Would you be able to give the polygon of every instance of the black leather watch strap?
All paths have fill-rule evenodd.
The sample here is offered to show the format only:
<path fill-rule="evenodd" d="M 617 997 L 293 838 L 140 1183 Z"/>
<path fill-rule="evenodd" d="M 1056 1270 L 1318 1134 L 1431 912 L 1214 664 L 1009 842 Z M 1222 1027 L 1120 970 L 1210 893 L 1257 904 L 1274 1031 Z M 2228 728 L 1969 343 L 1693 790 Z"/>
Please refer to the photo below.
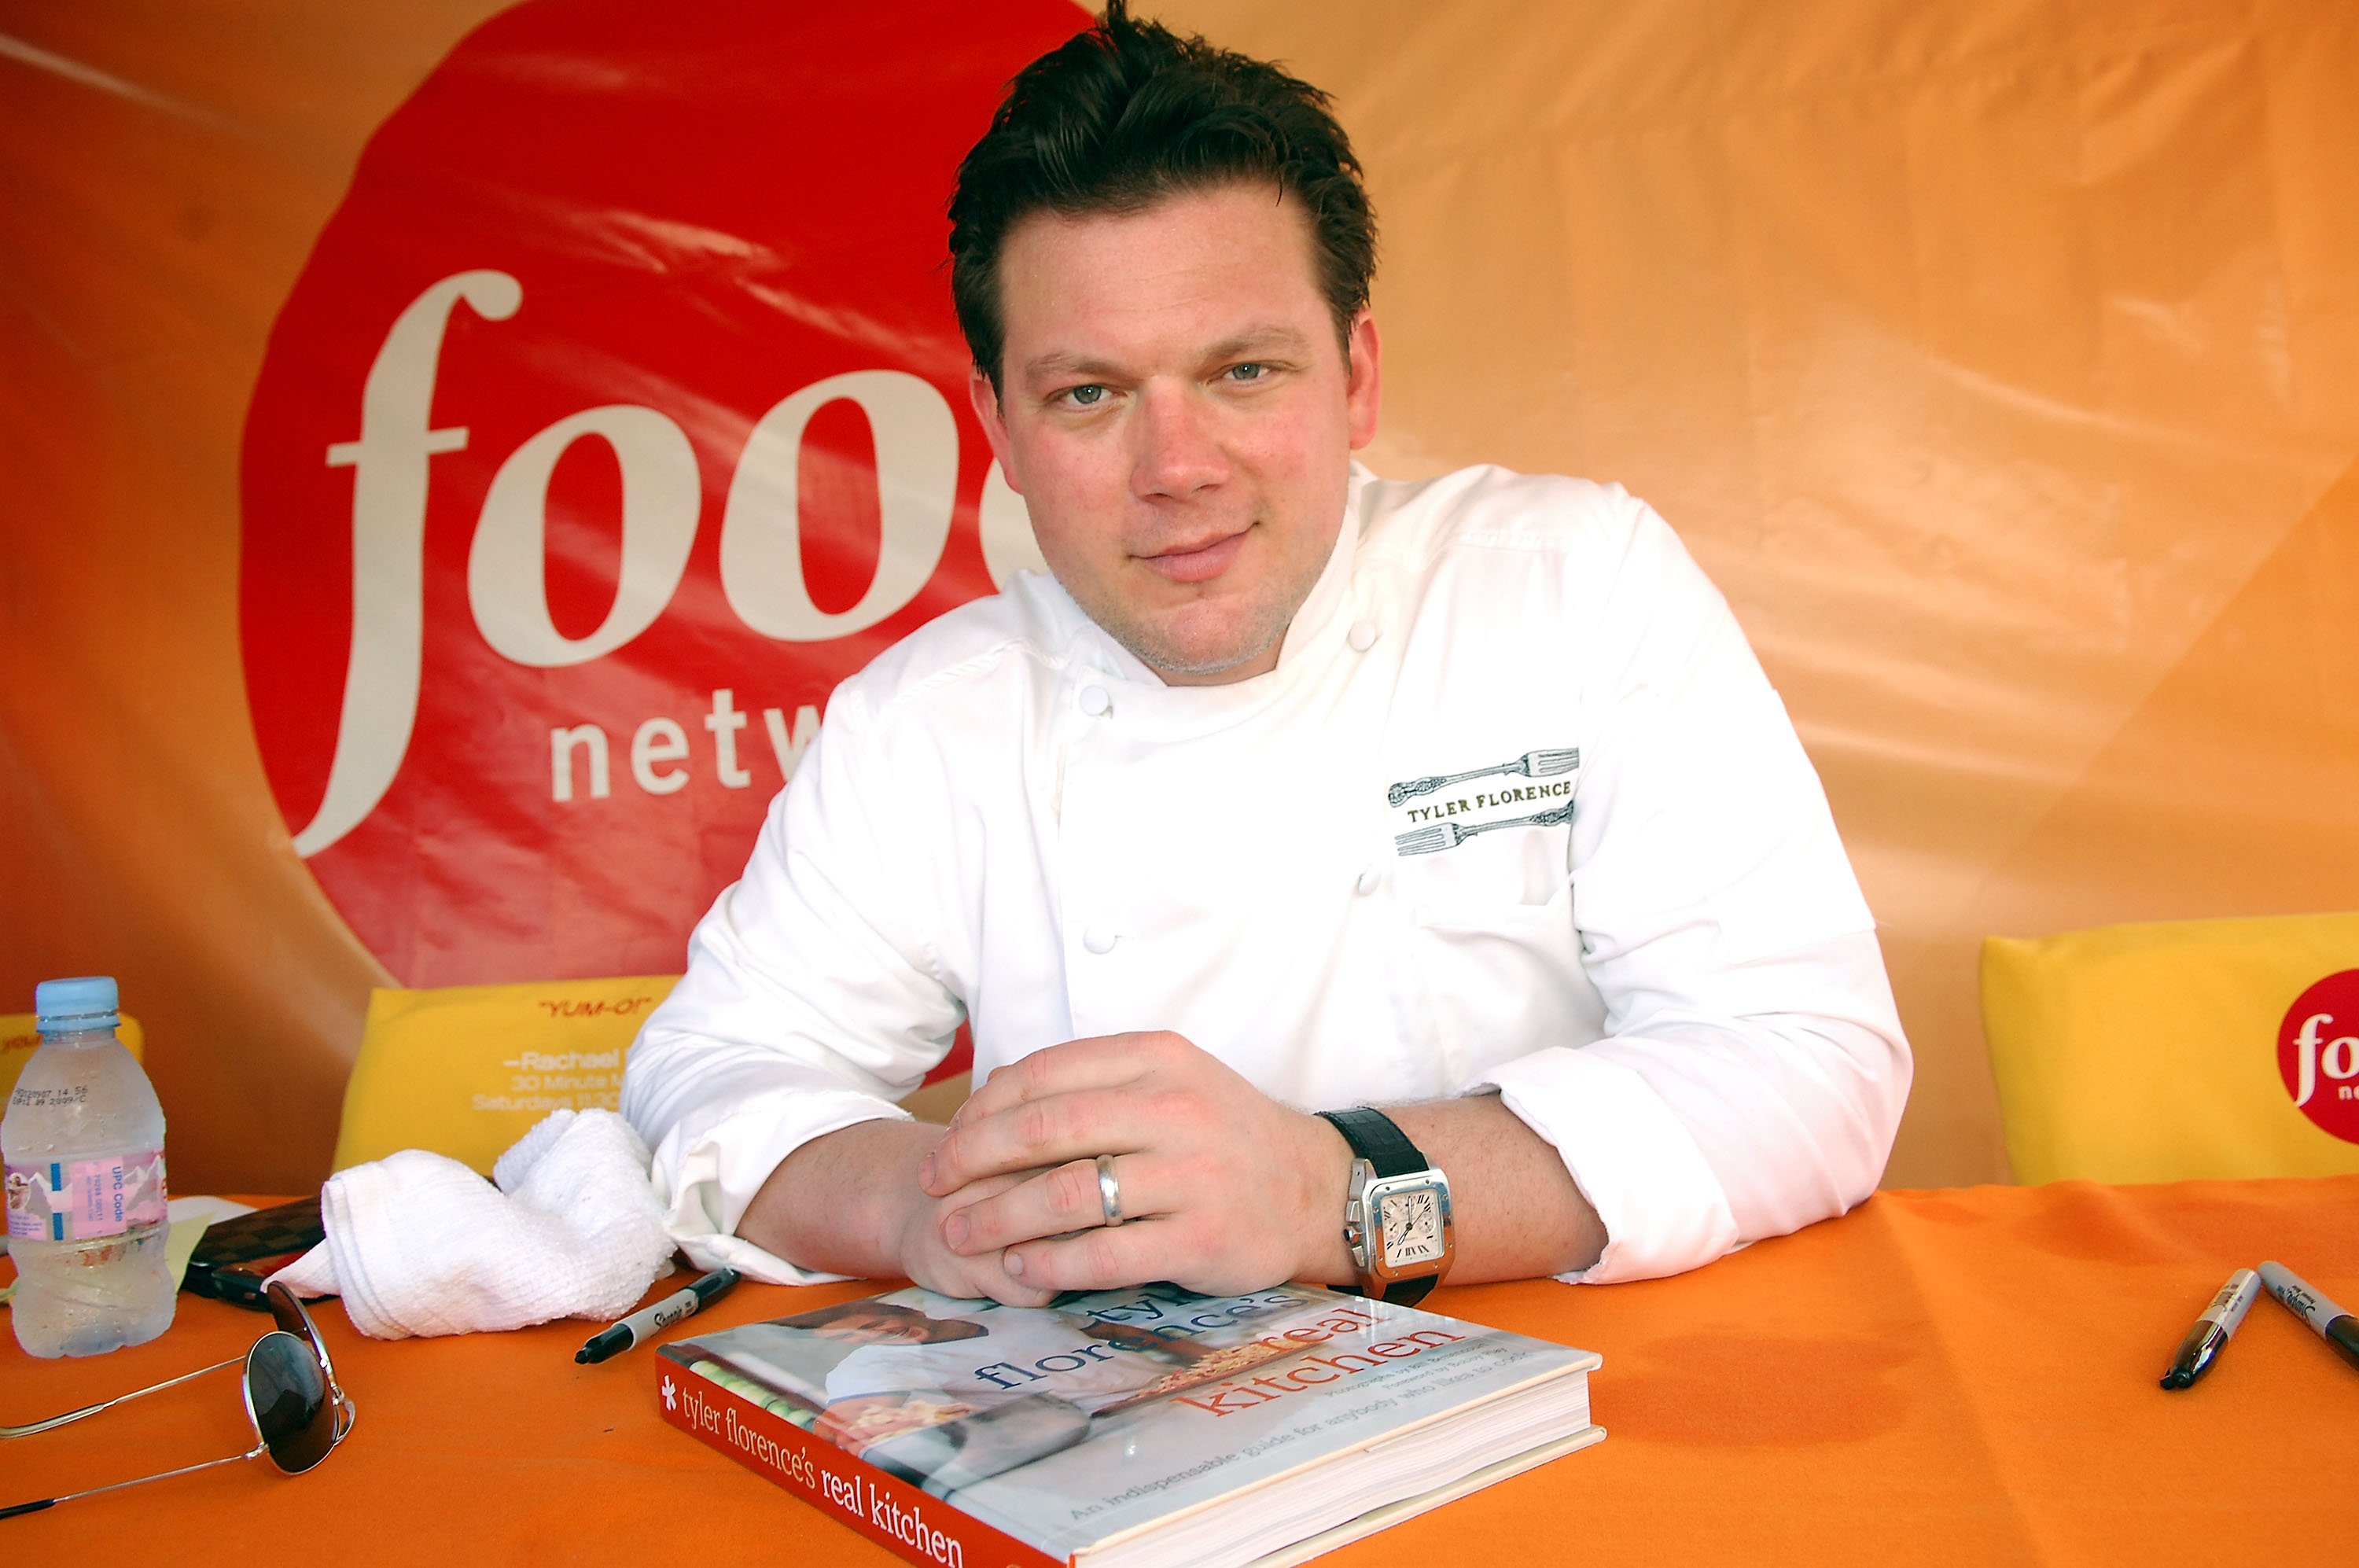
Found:
<path fill-rule="evenodd" d="M 1430 1163 L 1390 1118 L 1366 1106 L 1351 1109 L 1316 1113 L 1334 1125 L 1359 1158 L 1367 1160 L 1378 1177 L 1398 1176 L 1427 1169 Z"/>
<path fill-rule="evenodd" d="M 1369 1107 L 1316 1113 L 1335 1127 L 1359 1159 L 1366 1161 L 1378 1179 L 1412 1174 L 1430 1169 L 1430 1162 L 1390 1118 Z M 1375 1293 L 1376 1298 L 1391 1304 L 1408 1306 L 1421 1301 L 1437 1284 L 1439 1276 L 1428 1275 L 1398 1281 Z M 1361 1222 L 1373 1227 L 1376 1217 L 1370 1214 Z M 1364 1276 L 1362 1289 L 1355 1293 L 1370 1294 Z"/>

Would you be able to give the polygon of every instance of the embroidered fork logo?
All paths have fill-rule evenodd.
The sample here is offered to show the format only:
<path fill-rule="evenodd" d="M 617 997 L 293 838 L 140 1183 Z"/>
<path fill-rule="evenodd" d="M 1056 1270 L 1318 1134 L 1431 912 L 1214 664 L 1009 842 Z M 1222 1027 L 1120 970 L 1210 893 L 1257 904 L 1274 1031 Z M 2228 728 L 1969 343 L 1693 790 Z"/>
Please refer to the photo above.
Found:
<path fill-rule="evenodd" d="M 1480 833 L 1508 827 L 1560 825 L 1569 822 L 1574 814 L 1574 804 L 1569 801 L 1561 806 L 1529 816 L 1473 824 L 1446 822 L 1396 835 L 1397 853 L 1405 855 L 1434 853 L 1450 849 Z"/>
<path fill-rule="evenodd" d="M 1511 761 L 1451 776 L 1434 776 L 1392 784 L 1387 790 L 1388 804 L 1397 808 L 1414 797 L 1428 794 L 1450 785 L 1476 779 L 1506 774 L 1516 774 L 1531 778 L 1553 777 L 1572 771 L 1580 767 L 1580 751 L 1576 749 L 1533 751 Z"/>

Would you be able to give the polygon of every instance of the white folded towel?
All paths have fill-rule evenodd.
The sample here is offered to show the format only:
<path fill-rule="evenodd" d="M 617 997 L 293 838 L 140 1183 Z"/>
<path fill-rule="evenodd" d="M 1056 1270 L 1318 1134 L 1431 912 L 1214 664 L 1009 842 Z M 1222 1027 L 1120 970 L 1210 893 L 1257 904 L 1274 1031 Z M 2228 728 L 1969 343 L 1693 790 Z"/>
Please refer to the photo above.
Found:
<path fill-rule="evenodd" d="M 405 1150 L 337 1173 L 321 1189 L 324 1242 L 275 1275 L 305 1296 L 339 1293 L 355 1327 L 369 1336 L 386 1339 L 519 1328 L 565 1316 L 611 1321 L 626 1313 L 668 1269 L 674 1244 L 649 1181 L 649 1152 L 635 1130 L 614 1112 L 558 1110 L 535 1127 L 495 1162 L 493 1183 L 454 1160 L 422 1150 Z"/>

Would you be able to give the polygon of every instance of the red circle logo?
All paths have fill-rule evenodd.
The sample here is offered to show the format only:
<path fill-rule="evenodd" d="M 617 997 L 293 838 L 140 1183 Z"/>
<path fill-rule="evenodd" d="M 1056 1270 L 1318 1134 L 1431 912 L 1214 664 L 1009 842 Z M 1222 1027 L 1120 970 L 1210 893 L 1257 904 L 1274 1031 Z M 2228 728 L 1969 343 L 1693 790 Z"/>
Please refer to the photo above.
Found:
<path fill-rule="evenodd" d="M 2283 1083 L 2298 1107 L 2320 1128 L 2344 1141 L 2359 1143 L 2359 968 L 2332 974 L 2305 990 L 2287 1013 L 2279 1031 L 2277 1059 Z"/>
<path fill-rule="evenodd" d="M 649 6 L 623 0 L 541 0 L 504 12 L 466 38 L 375 134 L 273 328 L 242 448 L 242 632 L 250 704 L 266 773 L 299 851 L 360 940 L 410 985 L 677 971 L 689 928 L 741 868 L 766 805 L 808 745 L 833 685 L 915 626 L 990 588 L 1027 550 L 1019 506 L 998 484 L 966 399 L 967 359 L 949 304 L 943 208 L 956 167 L 1016 69 L 1087 21 L 1065 0 L 941 1 L 887 12 L 842 0 Z"/>

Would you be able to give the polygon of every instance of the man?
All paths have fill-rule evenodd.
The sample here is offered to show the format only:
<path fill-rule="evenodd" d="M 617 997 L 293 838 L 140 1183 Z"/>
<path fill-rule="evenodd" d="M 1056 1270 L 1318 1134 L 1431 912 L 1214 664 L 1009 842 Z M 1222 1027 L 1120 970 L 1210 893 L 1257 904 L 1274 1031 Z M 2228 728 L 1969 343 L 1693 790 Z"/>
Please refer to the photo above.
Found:
<path fill-rule="evenodd" d="M 1287 1357 L 1360 1353 L 1383 1334 L 1369 1314 L 1340 1314 L 1330 1297 L 1289 1287 L 1226 1301 L 1158 1284 L 1143 1291 L 1068 1299 L 1064 1308 L 1011 1311 L 986 1301 L 917 1307 L 889 1296 L 865 1298 L 688 1343 L 690 1355 L 718 1363 L 792 1406 L 816 1410 L 812 1430 L 840 1445 L 951 1489 L 954 1471 L 970 1478 L 995 1475 L 1114 1430 L 1155 1403 L 1251 1371 L 1273 1374 Z"/>
<path fill-rule="evenodd" d="M 988 1306 L 935 1317 L 888 1301 L 870 1297 L 786 1321 L 856 1349 L 826 1372 L 827 1411 L 847 1432 L 865 1424 L 871 1412 L 897 1410 L 914 1398 L 965 1414 L 1048 1394 L 1091 1414 L 1134 1398 L 1208 1354 L 1188 1338 L 1145 1334 L 1116 1323 L 1047 1309 L 1021 1312 Z M 1271 1321 L 1281 1330 L 1311 1314 L 1299 1311 Z M 1250 1322 L 1263 1333 L 1263 1318 Z"/>
<path fill-rule="evenodd" d="M 962 169 L 951 208 L 954 295 L 975 362 L 972 400 L 1051 570 L 925 626 L 836 691 L 820 738 L 773 809 L 745 874 L 696 930 L 687 978 L 648 1022 L 630 1060 L 623 1106 L 657 1150 L 656 1181 L 693 1255 L 777 1279 L 884 1275 L 1016 1304 L 1160 1278 L 1222 1294 L 1304 1278 L 1410 1301 L 1434 1282 L 1551 1275 L 1603 1281 L 1671 1272 L 1841 1211 L 1874 1188 L 1905 1097 L 1909 1066 L 1872 928 L 1807 758 L 1731 616 L 1658 518 L 1618 489 L 1475 469 L 1417 485 L 1381 482 L 1351 462 L 1377 428 L 1380 343 L 1367 304 L 1374 229 L 1350 147 L 1317 92 L 1269 67 L 1133 20 L 1117 3 L 1100 26 L 1027 67 Z M 893 1108 L 971 1020 L 980 1085 L 945 1132 Z"/>
<path fill-rule="evenodd" d="M 850 1349 L 820 1379 L 826 1404 L 819 1429 L 840 1445 L 856 1452 L 880 1437 L 1028 1399 L 1049 1391 L 1083 1416 L 1147 1389 L 1171 1370 L 1170 1357 L 1114 1353 L 1103 1341 L 1116 1330 L 1056 1312 L 1016 1313 L 993 1307 L 934 1317 L 897 1302 L 871 1298 L 842 1303 L 785 1321 L 777 1334 L 799 1328 Z M 1060 1371 L 1026 1379 L 1021 1372 L 1053 1356 Z M 1086 1420 L 1077 1420 L 1061 1440 L 1076 1441 L 1086 1432 Z M 741 1371 L 762 1369 L 723 1356 Z"/>

